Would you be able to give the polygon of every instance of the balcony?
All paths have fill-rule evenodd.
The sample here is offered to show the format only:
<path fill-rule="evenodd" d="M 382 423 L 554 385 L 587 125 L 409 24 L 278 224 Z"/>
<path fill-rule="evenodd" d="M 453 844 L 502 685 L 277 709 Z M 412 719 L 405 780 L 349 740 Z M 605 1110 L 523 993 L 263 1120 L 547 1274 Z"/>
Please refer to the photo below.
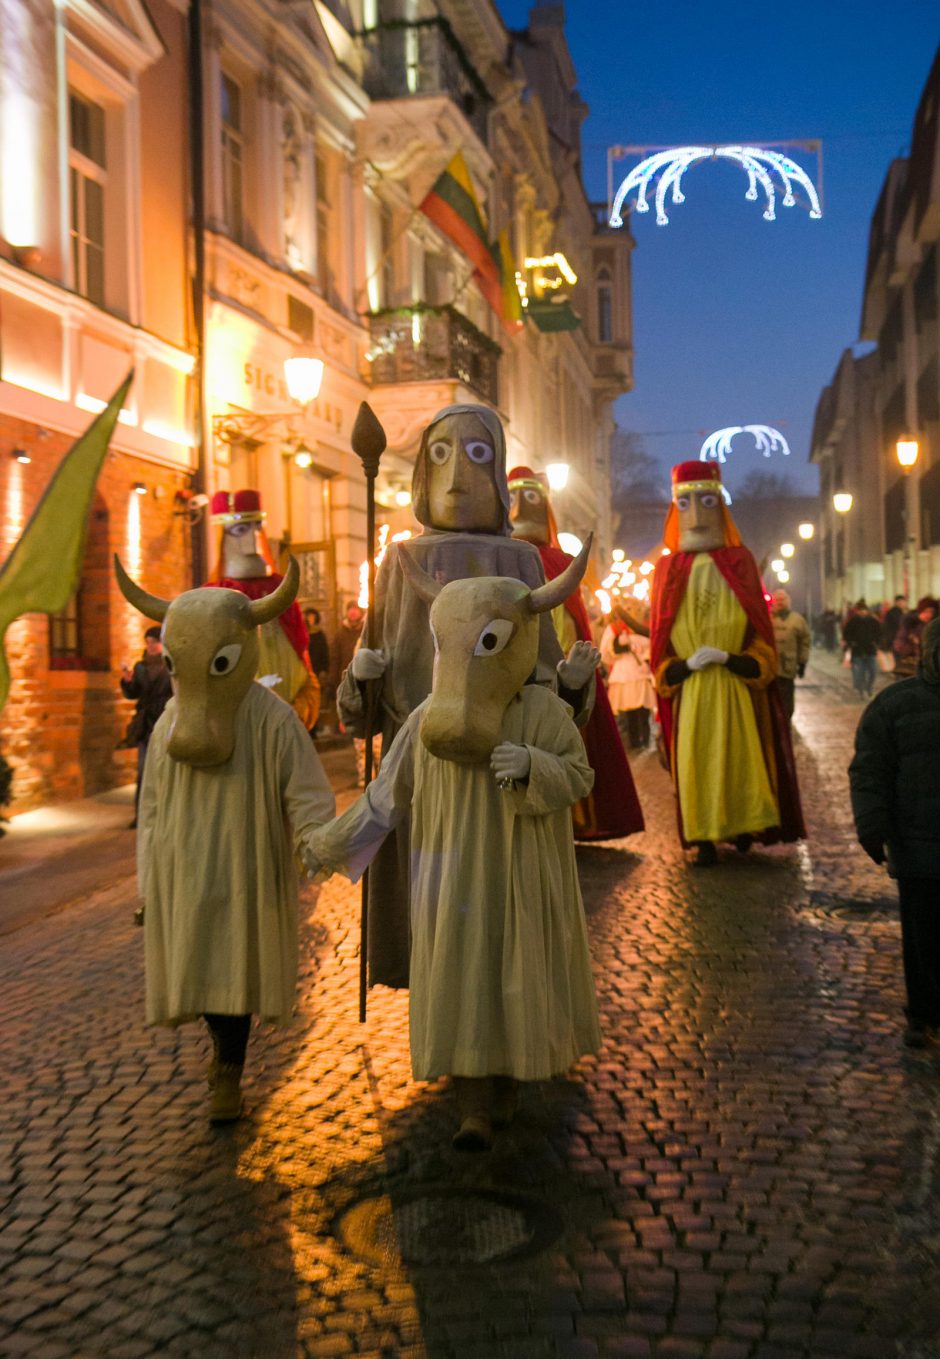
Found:
<path fill-rule="evenodd" d="M 411 382 L 457 380 L 496 407 L 498 396 L 498 359 L 502 350 L 453 307 L 417 304 L 410 307 L 384 310 L 367 315 L 371 342 L 366 356 L 370 366 L 369 380 L 373 386 Z"/>
<path fill-rule="evenodd" d="M 441 16 L 415 22 L 398 21 L 384 23 L 357 35 L 363 58 L 363 86 L 372 100 L 389 100 L 421 96 L 448 96 L 461 111 L 483 144 L 487 141 L 487 113 L 491 96 L 471 65 L 447 22 Z"/>

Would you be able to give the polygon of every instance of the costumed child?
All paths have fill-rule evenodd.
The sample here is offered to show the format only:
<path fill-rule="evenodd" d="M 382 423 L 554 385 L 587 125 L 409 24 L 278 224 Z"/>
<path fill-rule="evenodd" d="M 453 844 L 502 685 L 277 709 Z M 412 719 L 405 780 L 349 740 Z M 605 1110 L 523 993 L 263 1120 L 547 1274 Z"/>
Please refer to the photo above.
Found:
<path fill-rule="evenodd" d="M 237 590 L 197 588 L 166 602 L 132 583 L 115 557 L 118 582 L 126 599 L 148 618 L 161 622 L 165 661 L 175 692 L 152 731 L 141 794 L 137 843 L 139 889 L 144 905 L 147 1023 L 171 1027 L 204 1016 L 216 1051 L 209 1071 L 211 1123 L 232 1122 L 242 1114 L 241 1078 L 253 1013 L 274 1024 L 285 1025 L 292 1015 L 298 963 L 298 875 L 295 856 L 307 849 L 313 831 L 335 813 L 335 800 L 313 745 L 294 708 L 255 680 L 259 657 L 259 629 L 293 603 L 300 578 L 296 561 L 291 557 L 286 575 L 274 591 L 254 600 Z"/>
<path fill-rule="evenodd" d="M 655 708 L 655 697 L 649 660 L 650 652 L 649 638 L 636 631 L 614 612 L 603 634 L 600 645 L 602 661 L 608 672 L 607 688 L 610 701 L 623 739 L 631 750 L 645 750 L 650 743 L 651 711 Z"/>
<path fill-rule="evenodd" d="M 430 622 L 436 653 L 431 694 L 408 717 L 383 759 L 378 778 L 344 815 L 311 836 L 307 867 L 358 879 L 387 836 L 410 813 L 411 896 L 410 1029 L 412 1068 L 416 1080 L 453 1077 L 461 1122 L 453 1143 L 463 1151 L 489 1148 L 493 1130 L 509 1121 L 515 1106 L 516 1082 L 544 1079 L 564 1071 L 600 1045 L 597 1010 L 574 852 L 570 807 L 588 792 L 594 779 L 568 705 L 544 686 L 528 683 L 539 653 L 539 617 L 566 599 L 577 585 L 587 561 L 588 546 L 556 581 L 531 590 L 519 580 L 487 577 L 439 584 L 404 550 L 398 555 L 411 588 L 431 605 Z"/>

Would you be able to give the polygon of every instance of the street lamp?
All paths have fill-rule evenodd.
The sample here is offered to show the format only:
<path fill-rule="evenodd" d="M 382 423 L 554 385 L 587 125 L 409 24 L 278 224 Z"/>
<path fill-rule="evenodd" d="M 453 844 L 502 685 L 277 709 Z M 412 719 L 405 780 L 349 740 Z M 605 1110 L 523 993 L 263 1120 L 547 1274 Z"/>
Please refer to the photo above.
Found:
<path fill-rule="evenodd" d="M 550 489 L 555 492 L 564 490 L 568 482 L 570 468 L 567 463 L 553 463 L 546 466 L 546 473 Z"/>
<path fill-rule="evenodd" d="M 785 584 L 789 582 L 790 578 L 790 573 L 786 570 L 777 571 L 777 578 L 781 584 Z"/>
<path fill-rule="evenodd" d="M 919 453 L 919 441 L 914 435 L 903 435 L 896 440 L 896 453 L 898 462 L 905 474 L 913 467 L 917 461 Z"/>
<path fill-rule="evenodd" d="M 782 558 L 776 558 L 771 561 L 771 568 L 776 574 L 785 569 L 785 564 Z"/>
<path fill-rule="evenodd" d="M 814 525 L 810 522 L 803 522 L 798 527 L 798 533 L 801 539 L 808 541 L 812 539 L 814 535 L 815 529 Z"/>
<path fill-rule="evenodd" d="M 846 514 L 851 510 L 853 502 L 853 497 L 851 493 L 847 492 L 835 492 L 832 498 L 833 507 L 838 514 Z"/>
<path fill-rule="evenodd" d="M 793 543 L 787 542 L 781 544 L 780 553 L 785 558 L 792 558 L 795 553 L 795 547 Z"/>

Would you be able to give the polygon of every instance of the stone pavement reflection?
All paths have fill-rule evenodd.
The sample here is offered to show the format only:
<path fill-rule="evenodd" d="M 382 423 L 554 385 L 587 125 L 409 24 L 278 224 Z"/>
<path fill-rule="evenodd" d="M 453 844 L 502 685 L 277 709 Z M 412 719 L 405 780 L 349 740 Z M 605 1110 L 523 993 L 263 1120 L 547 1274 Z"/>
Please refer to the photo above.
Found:
<path fill-rule="evenodd" d="M 1 965 L 0 1353 L 55 1359 L 132 1359 L 152 1355 L 277 1359 L 355 1355 L 608 1359 L 755 1359 L 940 1357 L 940 1053 L 902 1051 L 899 935 L 890 882 L 853 847 L 845 771 L 859 708 L 833 664 L 823 661 L 797 691 L 798 758 L 811 839 L 808 846 L 726 856 L 714 871 L 691 872 L 676 845 L 671 788 L 651 753 L 634 762 L 649 831 L 622 844 L 579 849 L 605 1037 L 603 1052 L 569 1077 L 526 1092 L 518 1122 L 487 1157 L 460 1157 L 449 1148 L 453 1111 L 444 1084 L 415 1086 L 408 1077 L 406 996 L 373 991 L 366 1027 L 356 1023 L 358 892 L 337 880 L 305 895 L 304 964 L 297 1024 L 287 1031 L 254 1033 L 246 1078 L 250 1117 L 230 1131 L 211 1131 L 204 1120 L 206 1041 L 195 1025 L 170 1033 L 141 1027 L 142 943 L 126 881 L 5 937 Z M 526 1237 L 526 1203 L 536 1221 L 529 1251 L 494 1264 L 463 1263 Z M 486 1207 L 487 1241 L 469 1243 L 467 1204 Z"/>

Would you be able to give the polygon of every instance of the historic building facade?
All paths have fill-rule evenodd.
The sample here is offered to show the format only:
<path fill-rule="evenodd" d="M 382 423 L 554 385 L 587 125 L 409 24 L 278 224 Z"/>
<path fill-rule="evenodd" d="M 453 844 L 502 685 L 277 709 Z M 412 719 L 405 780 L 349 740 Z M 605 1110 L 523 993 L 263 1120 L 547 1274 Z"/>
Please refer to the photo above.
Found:
<path fill-rule="evenodd" d="M 0 725 L 4 750 L 16 768 L 16 808 L 91 792 L 128 777 L 128 756 L 114 750 L 129 712 L 116 696 L 119 665 L 139 654 L 141 625 L 114 588 L 105 561 L 116 550 L 150 590 L 171 595 L 211 574 L 216 550 L 204 503 L 217 489 L 259 488 L 274 548 L 294 550 L 302 565 L 302 598 L 323 610 L 328 633 L 357 594 L 365 551 L 365 480 L 349 439 L 360 401 L 369 400 L 389 436 L 378 483 L 379 519 L 391 532 L 417 530 L 408 505 L 411 471 L 422 428 L 444 404 L 484 401 L 505 420 L 511 462 L 568 464 L 570 480 L 556 505 L 562 529 L 597 533 L 601 559 L 610 554 L 608 455 L 612 401 L 632 384 L 629 230 L 609 233 L 585 195 L 580 166 L 581 104 L 558 5 L 535 5 L 526 31 L 510 34 L 491 0 L 317 0 L 303 7 L 265 0 L 99 0 L 0 0 L 4 22 L 0 123 L 4 149 L 0 203 L 0 486 L 5 550 L 10 547 L 63 451 L 132 365 L 136 379 L 98 488 L 82 585 L 68 619 L 24 618 L 9 633 L 15 685 Z M 421 207 L 433 185 L 459 154 L 491 242 L 503 239 L 524 321 L 506 320 L 456 241 Z M 319 391 L 292 396 L 284 362 L 313 357 L 323 366 Z"/>
<path fill-rule="evenodd" d="M 940 596 L 940 157 L 940 51 L 920 98 L 913 125 L 910 155 L 891 163 L 870 225 L 860 336 L 878 347 L 861 359 L 844 355 L 833 383 L 819 399 L 812 457 L 821 467 L 827 552 L 824 565 L 828 603 L 834 606 L 863 594 L 871 601 L 906 593 L 913 604 L 922 595 Z M 916 462 L 906 468 L 899 457 L 898 443 L 917 444 Z M 840 515 L 833 507 L 833 493 L 852 493 L 852 507 Z"/>

